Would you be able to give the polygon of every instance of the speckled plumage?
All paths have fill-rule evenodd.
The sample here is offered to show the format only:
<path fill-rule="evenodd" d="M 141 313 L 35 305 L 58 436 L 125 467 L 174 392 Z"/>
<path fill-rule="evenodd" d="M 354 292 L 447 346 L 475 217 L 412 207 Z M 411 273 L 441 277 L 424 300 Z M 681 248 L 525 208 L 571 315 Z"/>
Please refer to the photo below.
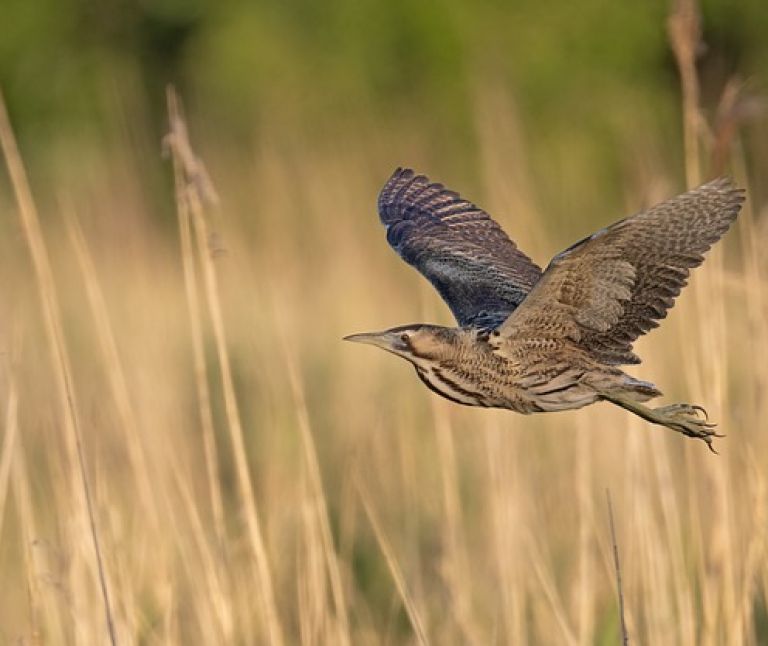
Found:
<path fill-rule="evenodd" d="M 711 444 L 714 426 L 697 417 L 701 407 L 681 404 L 651 410 L 640 403 L 661 394 L 654 385 L 629 376 L 617 366 L 641 361 L 632 351 L 632 343 L 663 319 L 686 283 L 691 269 L 702 263 L 705 252 L 722 237 L 738 214 L 744 197 L 728 178 L 720 178 L 598 231 L 554 257 L 543 273 L 483 210 L 451 191 L 408 169 L 397 169 L 381 191 L 378 202 L 380 217 L 387 229 L 387 240 L 402 258 L 431 281 L 451 309 L 460 327 L 452 328 L 420 324 L 347 338 L 377 345 L 410 361 L 426 386 L 460 404 L 506 408 L 525 413 L 574 409 L 605 399 L 649 420 Z"/>

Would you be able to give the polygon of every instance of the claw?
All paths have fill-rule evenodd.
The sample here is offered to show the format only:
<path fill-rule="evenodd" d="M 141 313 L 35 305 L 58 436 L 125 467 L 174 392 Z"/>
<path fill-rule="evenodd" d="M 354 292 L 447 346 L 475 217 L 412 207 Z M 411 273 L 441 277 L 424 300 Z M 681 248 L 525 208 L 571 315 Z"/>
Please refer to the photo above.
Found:
<path fill-rule="evenodd" d="M 715 432 L 716 424 L 710 422 L 706 411 L 702 406 L 686 404 L 674 404 L 653 410 L 657 417 L 658 423 L 665 425 L 687 436 L 705 441 L 708 447 L 713 453 L 717 453 L 713 445 L 713 439 L 725 436 Z"/>
<path fill-rule="evenodd" d="M 691 405 L 691 408 L 698 413 L 701 412 L 704 418 L 708 423 L 709 419 L 708 414 L 706 410 L 702 406 L 696 405 Z"/>

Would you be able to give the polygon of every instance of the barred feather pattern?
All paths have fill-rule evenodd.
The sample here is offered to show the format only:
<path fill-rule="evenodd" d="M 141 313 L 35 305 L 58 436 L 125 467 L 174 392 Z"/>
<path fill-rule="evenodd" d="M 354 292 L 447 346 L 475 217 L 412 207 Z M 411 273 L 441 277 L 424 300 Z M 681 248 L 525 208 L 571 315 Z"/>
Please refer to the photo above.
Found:
<path fill-rule="evenodd" d="M 616 223 L 579 242 L 555 257 L 525 301 L 499 328 L 499 336 L 511 343 L 519 337 L 568 340 L 601 362 L 610 365 L 638 363 L 639 359 L 632 351 L 633 342 L 654 327 L 663 319 L 686 284 L 691 270 L 702 263 L 706 252 L 723 236 L 737 216 L 744 198 L 743 191 L 734 187 L 730 179 L 721 178 Z"/>
<path fill-rule="evenodd" d="M 522 301 L 541 276 L 541 269 L 525 255 L 486 212 L 438 183 L 431 183 L 427 177 L 415 174 L 411 169 L 398 168 L 381 191 L 378 201 L 379 216 L 386 228 L 388 242 L 405 261 L 413 266 L 431 282 L 449 306 L 460 326 L 494 328 L 501 324 Z"/>

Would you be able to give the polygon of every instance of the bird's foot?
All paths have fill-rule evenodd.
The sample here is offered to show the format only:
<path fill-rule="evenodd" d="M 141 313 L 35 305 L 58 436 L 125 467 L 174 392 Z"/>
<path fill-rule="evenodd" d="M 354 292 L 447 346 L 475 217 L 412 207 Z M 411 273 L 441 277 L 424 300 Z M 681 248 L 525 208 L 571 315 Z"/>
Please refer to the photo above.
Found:
<path fill-rule="evenodd" d="M 703 440 L 713 453 L 718 453 L 713 446 L 714 438 L 725 437 L 714 431 L 716 424 L 710 423 L 705 409 L 700 406 L 685 404 L 676 404 L 655 408 L 650 408 L 628 397 L 607 393 L 602 396 L 607 400 L 627 410 L 652 423 L 664 426 L 689 437 Z"/>
<path fill-rule="evenodd" d="M 653 409 L 652 411 L 655 423 L 661 424 L 686 436 L 703 440 L 713 453 L 717 453 L 712 443 L 713 439 L 725 436 L 715 432 L 716 424 L 710 423 L 705 409 L 700 406 L 687 404 L 674 404 Z"/>

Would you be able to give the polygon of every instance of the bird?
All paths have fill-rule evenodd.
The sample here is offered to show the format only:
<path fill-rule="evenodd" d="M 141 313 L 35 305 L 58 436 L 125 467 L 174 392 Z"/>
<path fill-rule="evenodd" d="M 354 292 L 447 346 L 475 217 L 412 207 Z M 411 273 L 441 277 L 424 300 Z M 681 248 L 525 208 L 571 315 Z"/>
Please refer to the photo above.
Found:
<path fill-rule="evenodd" d="M 647 420 L 704 442 L 714 453 L 713 438 L 721 437 L 702 406 L 681 403 L 652 408 L 645 403 L 663 394 L 654 384 L 628 375 L 620 366 L 641 363 L 632 346 L 636 339 L 659 325 L 688 281 L 690 271 L 702 263 L 706 252 L 724 235 L 739 214 L 745 192 L 723 176 L 598 230 L 553 257 L 544 271 L 518 247 L 487 212 L 453 191 L 408 168 L 397 168 L 378 195 L 378 210 L 390 246 L 432 283 L 455 317 L 457 327 L 418 323 L 346 336 L 344 340 L 372 345 L 411 362 L 422 382 L 435 393 L 457 404 L 505 409 L 524 414 L 578 409 L 604 400 Z"/>

